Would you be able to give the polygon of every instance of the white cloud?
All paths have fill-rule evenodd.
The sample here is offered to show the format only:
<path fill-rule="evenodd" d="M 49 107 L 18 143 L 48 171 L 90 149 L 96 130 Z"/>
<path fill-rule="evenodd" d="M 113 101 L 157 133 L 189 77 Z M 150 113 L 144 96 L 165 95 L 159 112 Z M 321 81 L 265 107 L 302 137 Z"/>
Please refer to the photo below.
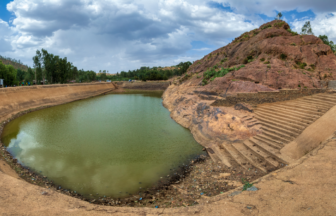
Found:
<path fill-rule="evenodd" d="M 196 60 L 203 57 L 205 51 L 224 45 L 244 32 L 257 28 L 264 21 L 256 14 L 261 13 L 271 16 L 275 15 L 274 10 L 292 10 L 297 9 L 301 11 L 313 8 L 317 11 L 325 14 L 331 10 L 336 11 L 331 1 L 324 1 L 302 0 L 292 1 L 259 0 L 258 2 L 237 0 L 214 0 L 214 2 L 222 3 L 233 8 L 233 12 L 220 10 L 209 5 L 210 1 L 198 0 L 49 0 L 14 0 L 7 5 L 7 9 L 15 14 L 11 27 L 6 23 L 0 20 L 0 32 L 4 28 L 9 33 L 0 35 L 0 42 L 8 45 L 0 47 L 0 54 L 20 59 L 27 64 L 32 65 L 32 57 L 37 49 L 43 48 L 56 55 L 65 56 L 79 68 L 96 70 L 105 69 L 113 72 L 138 68 L 142 66 L 165 66 L 175 64 L 182 60 Z M 321 31 L 335 35 L 333 28 L 322 24 L 325 20 L 331 24 L 334 19 L 333 17 L 325 18 L 317 16 L 316 21 L 316 32 Z M 212 47 L 195 48 L 191 45 L 191 41 L 201 41 Z M 296 21 L 294 25 L 301 25 L 300 21 Z"/>
<path fill-rule="evenodd" d="M 335 26 L 336 20 L 336 12 L 332 13 L 326 13 L 318 14 L 313 20 L 309 20 L 311 21 L 312 30 L 316 36 L 322 35 L 326 35 L 330 38 L 328 39 L 336 42 L 336 24 Z M 297 20 L 293 22 L 294 29 L 298 32 L 301 32 L 301 29 L 304 24 L 307 20 L 305 19 L 301 19 L 303 20 Z"/>

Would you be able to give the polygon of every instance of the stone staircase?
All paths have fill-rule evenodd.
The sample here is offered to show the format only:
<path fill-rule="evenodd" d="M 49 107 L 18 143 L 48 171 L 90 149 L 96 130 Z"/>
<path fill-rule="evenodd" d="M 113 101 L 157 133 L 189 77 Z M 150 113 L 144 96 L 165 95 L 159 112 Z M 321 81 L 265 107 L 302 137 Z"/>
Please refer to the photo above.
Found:
<path fill-rule="evenodd" d="M 289 101 L 258 105 L 252 118 L 242 120 L 248 123 L 248 127 L 252 127 L 257 125 L 261 126 L 262 133 L 247 140 L 241 143 L 223 144 L 217 149 L 215 149 L 216 153 L 220 153 L 219 159 L 228 166 L 232 166 L 232 163 L 236 163 L 246 168 L 256 168 L 266 173 L 267 173 L 290 163 L 281 155 L 280 151 L 285 145 L 292 141 L 301 134 L 303 130 L 327 112 L 332 107 L 336 105 L 336 94 L 325 93 L 306 96 L 299 99 Z"/>

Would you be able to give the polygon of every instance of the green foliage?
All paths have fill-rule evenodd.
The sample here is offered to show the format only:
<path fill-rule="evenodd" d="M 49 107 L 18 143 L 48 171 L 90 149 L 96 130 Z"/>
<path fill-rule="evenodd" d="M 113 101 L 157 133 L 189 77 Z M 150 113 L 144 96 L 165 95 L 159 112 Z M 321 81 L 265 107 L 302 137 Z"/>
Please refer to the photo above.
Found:
<path fill-rule="evenodd" d="M 265 58 L 261 58 L 260 61 L 263 61 L 261 62 L 265 61 Z"/>
<path fill-rule="evenodd" d="M 11 65 L 4 65 L 1 60 L 0 63 L 0 79 L 4 79 L 4 86 L 10 86 L 17 85 L 16 76 L 17 76 L 17 72 L 15 68 Z"/>
<path fill-rule="evenodd" d="M 242 182 L 244 186 L 243 187 L 243 191 L 247 190 L 247 189 L 252 187 L 254 185 L 252 184 L 247 180 L 243 178 L 242 177 Z"/>
<path fill-rule="evenodd" d="M 297 64 L 299 68 L 303 69 L 308 65 L 306 63 L 296 62 L 296 64 Z"/>
<path fill-rule="evenodd" d="M 282 16 L 283 16 L 281 12 L 280 11 L 277 15 L 276 19 L 281 20 Z"/>
<path fill-rule="evenodd" d="M 271 65 L 269 64 L 268 63 L 267 68 L 271 68 Z"/>
<path fill-rule="evenodd" d="M 107 76 L 107 78 L 114 81 L 123 80 L 135 79 L 135 77 L 143 81 L 150 80 L 166 80 L 174 76 L 180 76 L 186 73 L 189 68 L 192 64 L 192 63 L 188 61 L 189 62 L 182 62 L 175 66 L 171 67 L 170 68 L 170 69 L 158 67 L 142 67 L 139 69 L 134 70 L 126 72 L 122 71 L 115 76 Z M 184 76 L 183 78 L 180 78 L 183 80 Z"/>
<path fill-rule="evenodd" d="M 266 62 L 263 63 L 265 64 L 270 64 L 270 61 L 266 61 Z"/>
<path fill-rule="evenodd" d="M 287 59 L 287 55 L 285 54 L 281 54 L 280 57 L 282 60 L 286 60 Z"/>
<path fill-rule="evenodd" d="M 286 30 L 294 36 L 298 35 L 298 33 L 291 30 L 292 29 L 288 29 Z"/>
<path fill-rule="evenodd" d="M 296 44 L 294 43 L 289 44 L 292 46 L 296 46 Z"/>
<path fill-rule="evenodd" d="M 280 28 L 281 27 L 286 23 L 284 22 L 278 22 L 274 24 L 275 27 L 279 27 Z"/>
<path fill-rule="evenodd" d="M 272 26 L 273 25 L 269 24 L 264 26 L 261 28 L 263 30 L 267 28 L 271 28 Z"/>
<path fill-rule="evenodd" d="M 221 60 L 221 64 L 223 64 L 226 60 L 227 62 L 227 58 L 225 58 Z"/>
<path fill-rule="evenodd" d="M 306 35 L 314 35 L 313 30 L 312 32 L 312 28 L 310 22 L 311 21 L 306 21 L 301 30 L 301 34 Z"/>
<path fill-rule="evenodd" d="M 237 67 L 227 68 L 222 68 L 218 71 L 217 71 L 213 68 L 209 69 L 205 72 L 204 72 L 203 76 L 202 85 L 206 85 L 208 82 L 208 80 L 212 81 L 216 78 L 218 77 L 222 77 L 226 75 L 227 74 L 232 71 L 236 71 L 244 67 L 245 67 L 245 65 L 241 65 Z"/>
<path fill-rule="evenodd" d="M 336 46 L 333 41 L 329 41 L 328 38 L 328 36 L 324 35 L 319 35 L 319 37 L 324 43 L 325 44 L 329 46 L 330 46 L 330 47 L 334 54 L 335 53 L 336 55 L 335 51 L 336 53 Z"/>

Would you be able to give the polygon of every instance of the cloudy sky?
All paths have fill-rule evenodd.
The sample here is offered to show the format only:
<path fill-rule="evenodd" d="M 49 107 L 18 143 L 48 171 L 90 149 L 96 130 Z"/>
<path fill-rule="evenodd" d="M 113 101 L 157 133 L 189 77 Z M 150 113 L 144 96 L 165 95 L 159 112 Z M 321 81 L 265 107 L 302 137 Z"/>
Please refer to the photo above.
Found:
<path fill-rule="evenodd" d="M 278 10 L 282 12 L 286 21 L 291 25 L 292 29 L 299 31 L 305 21 L 310 19 L 315 35 L 326 34 L 331 40 L 336 41 L 336 0 L 191 0 L 11 0 L 0 0 L 0 55 L 19 59 L 25 64 L 32 66 L 32 58 L 36 50 L 43 48 L 54 54 L 65 57 L 75 65 L 86 70 L 107 70 L 111 73 L 130 70 L 145 66 L 166 66 L 175 65 L 182 61 L 194 61 L 214 50 L 225 45 L 241 34 L 258 27 L 265 22 L 273 20 Z"/>

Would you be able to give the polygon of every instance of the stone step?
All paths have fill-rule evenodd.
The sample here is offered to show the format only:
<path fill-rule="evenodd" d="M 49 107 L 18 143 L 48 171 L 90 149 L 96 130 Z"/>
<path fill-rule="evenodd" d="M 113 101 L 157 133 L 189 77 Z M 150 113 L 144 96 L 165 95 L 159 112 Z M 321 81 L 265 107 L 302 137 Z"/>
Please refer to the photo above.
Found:
<path fill-rule="evenodd" d="M 261 126 L 261 128 L 262 130 L 276 135 L 284 138 L 291 141 L 298 135 L 293 135 L 288 133 L 284 133 L 280 131 L 277 129 L 273 129 L 265 126 Z"/>
<path fill-rule="evenodd" d="M 328 99 L 336 103 L 336 94 L 322 94 L 324 95 L 319 95 L 318 98 L 323 98 Z"/>
<path fill-rule="evenodd" d="M 268 153 L 259 147 L 255 144 L 254 144 L 250 141 L 245 139 L 244 144 L 245 145 L 261 157 L 265 160 L 270 164 L 271 164 L 275 167 L 277 167 L 279 166 L 279 162 Z"/>
<path fill-rule="evenodd" d="M 250 141 L 254 144 L 255 144 L 259 147 L 265 151 L 269 154 L 276 158 L 276 160 L 281 161 L 283 163 L 287 164 L 289 163 L 285 160 L 283 158 L 281 155 L 279 150 L 275 150 L 275 149 L 270 147 L 270 146 L 263 143 L 258 140 L 254 139 L 255 138 L 250 138 L 250 140 L 248 141 Z"/>
<path fill-rule="evenodd" d="M 319 116 L 308 114 L 301 112 L 286 109 L 273 106 L 272 107 L 264 108 L 265 107 L 256 109 L 259 111 L 261 111 L 260 110 L 264 112 L 267 111 L 273 111 L 278 113 L 276 114 L 284 114 L 291 117 L 295 117 L 307 120 L 311 120 L 313 121 L 320 117 L 321 116 Z"/>
<path fill-rule="evenodd" d="M 319 117 L 323 115 L 325 113 L 321 111 L 321 110 L 309 108 L 307 107 L 301 107 L 293 105 L 294 106 L 288 105 L 278 105 L 274 107 L 280 107 L 287 110 L 294 110 L 299 112 L 303 112 L 309 114 L 319 116 Z"/>
<path fill-rule="evenodd" d="M 292 141 L 294 139 L 288 139 L 287 137 L 283 137 L 280 135 L 275 134 L 275 133 L 263 130 L 262 134 L 265 136 L 269 137 L 275 140 L 278 140 L 286 144 Z"/>
<path fill-rule="evenodd" d="M 315 102 L 318 103 L 322 103 L 327 105 L 332 106 L 336 105 L 336 104 L 330 101 L 325 100 L 317 98 L 301 98 L 304 100 L 309 101 L 313 103 Z"/>
<path fill-rule="evenodd" d="M 283 148 L 287 143 L 281 142 L 283 141 L 276 140 L 270 137 L 266 136 L 263 134 L 258 134 L 258 135 L 254 137 L 256 139 L 260 141 L 265 143 L 271 147 L 279 150 Z"/>
<path fill-rule="evenodd" d="M 290 131 L 297 135 L 301 133 L 305 128 L 301 126 L 290 124 L 292 123 L 287 123 L 283 121 L 277 119 L 271 120 L 260 117 L 258 117 L 259 123 L 263 125 L 267 126 L 271 128 L 276 127 L 280 129 L 281 130 L 285 130 L 282 132 L 289 131 Z"/>
<path fill-rule="evenodd" d="M 241 156 L 245 158 L 250 164 L 266 173 L 269 171 L 267 170 L 271 168 L 269 167 L 267 167 L 267 162 L 255 154 L 252 150 L 248 148 L 242 143 L 235 143 L 231 145 L 239 152 Z"/>
<path fill-rule="evenodd" d="M 283 106 L 291 107 L 295 107 L 299 109 L 308 110 L 318 112 L 324 112 L 330 109 L 328 105 L 328 107 L 324 107 L 316 105 L 317 104 L 302 103 L 298 101 L 299 102 L 294 103 L 290 102 L 292 103 L 284 103 Z"/>
<path fill-rule="evenodd" d="M 230 144 L 223 143 L 222 146 L 229 155 L 230 153 L 231 158 L 235 160 L 239 165 L 247 169 L 249 168 L 253 168 L 251 164 L 243 157 L 241 155 L 234 147 Z"/>
<path fill-rule="evenodd" d="M 214 153 L 221 162 L 225 165 L 229 167 L 231 167 L 232 166 L 230 162 L 230 155 L 225 152 L 221 151 L 218 146 L 214 146 L 210 148 L 212 149 Z M 211 153 L 208 154 L 211 156 Z"/>
<path fill-rule="evenodd" d="M 285 121 L 291 121 L 291 123 L 300 123 L 305 127 L 313 122 L 312 120 L 307 120 L 300 118 L 290 116 L 280 113 L 278 113 L 274 111 L 262 111 L 256 110 L 255 112 L 256 116 L 265 116 L 278 118 Z"/>
<path fill-rule="evenodd" d="M 260 128 L 267 130 L 271 130 L 275 131 L 275 133 L 279 135 L 284 134 L 284 136 L 288 136 L 291 140 L 292 139 L 298 136 L 301 133 L 296 132 L 292 130 L 287 130 L 281 127 L 277 126 L 273 124 L 269 124 L 262 122 L 262 127 Z"/>
<path fill-rule="evenodd" d="M 310 102 L 307 100 L 302 99 L 298 99 L 296 102 L 297 104 L 301 106 L 301 105 L 306 106 L 312 107 L 324 110 L 324 111 L 329 110 L 332 106 L 326 104 L 320 103 L 314 103 Z"/>

